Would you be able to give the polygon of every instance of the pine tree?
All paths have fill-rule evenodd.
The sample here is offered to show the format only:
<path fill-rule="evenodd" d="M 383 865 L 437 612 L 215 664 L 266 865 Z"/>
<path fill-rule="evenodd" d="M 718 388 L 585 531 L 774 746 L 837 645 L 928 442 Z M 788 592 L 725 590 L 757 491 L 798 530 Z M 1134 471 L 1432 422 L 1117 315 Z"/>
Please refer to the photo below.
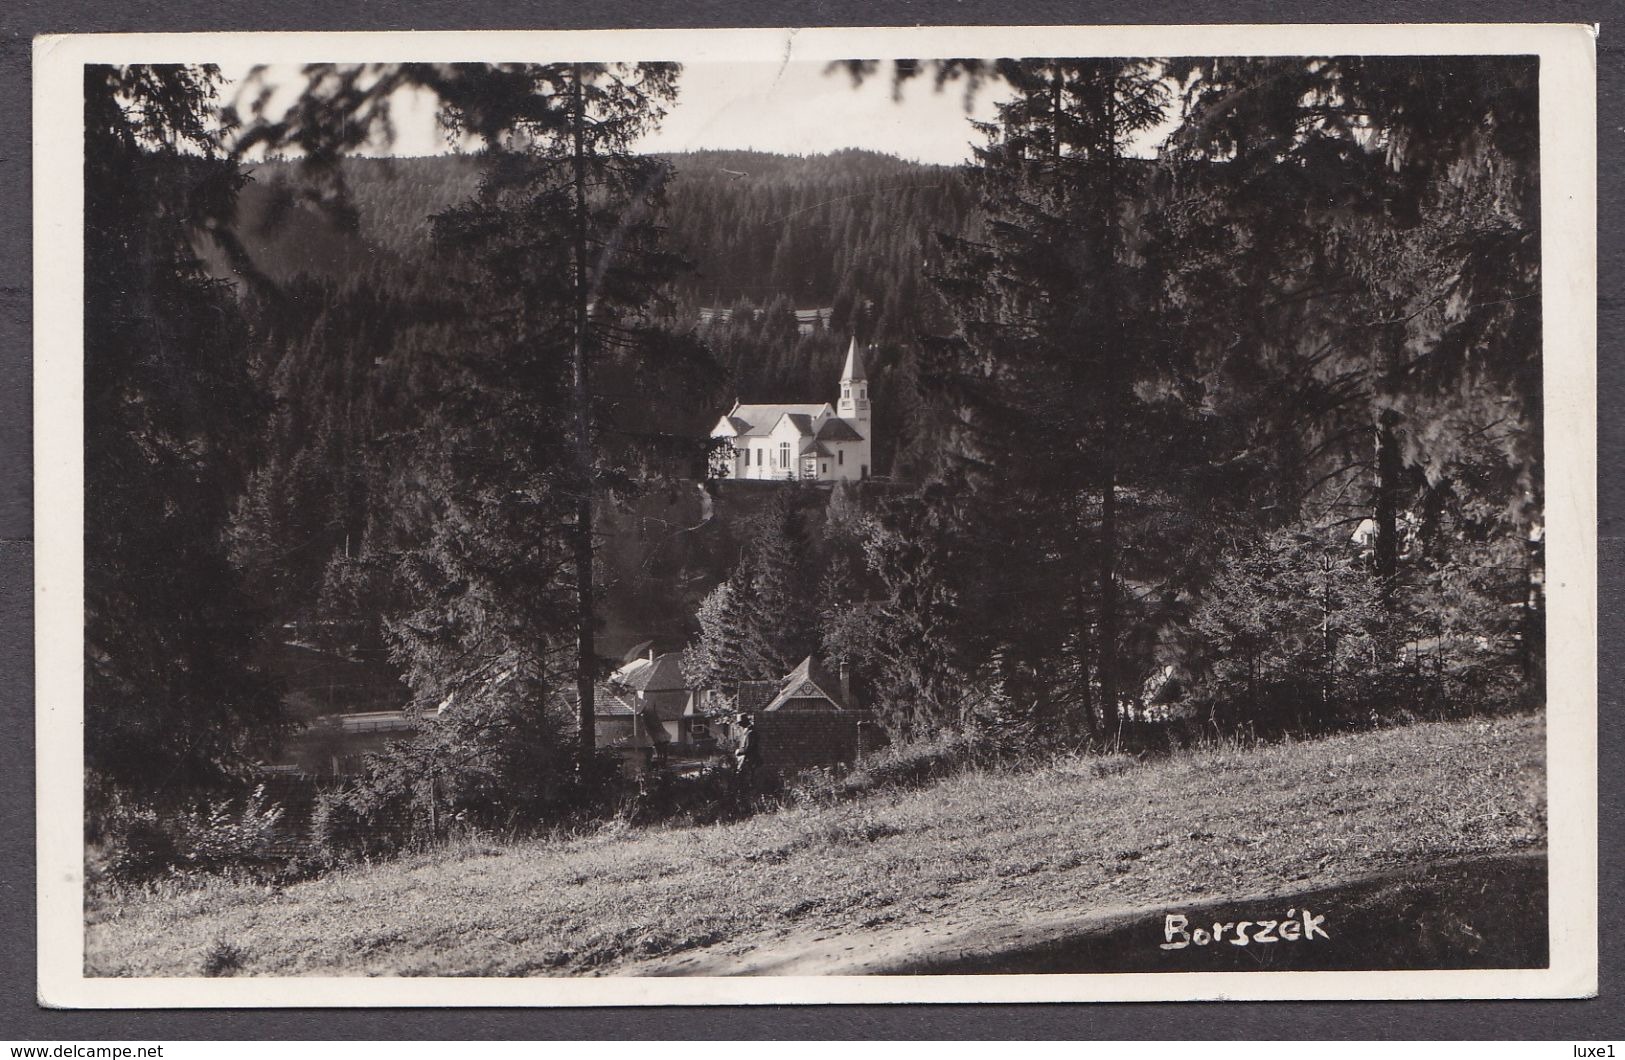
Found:
<path fill-rule="evenodd" d="M 726 580 L 703 598 L 695 616 L 700 631 L 684 653 L 685 676 L 695 688 L 723 690 L 733 688 L 741 681 L 761 677 L 760 657 L 750 620 L 757 608 L 752 564 L 748 560 L 739 564 Z"/>
<path fill-rule="evenodd" d="M 777 489 L 766 511 L 752 524 L 752 563 L 754 574 L 754 595 L 751 624 L 757 655 L 758 677 L 771 678 L 784 675 L 817 647 L 817 563 L 801 490 L 792 486 Z"/>
<path fill-rule="evenodd" d="M 1134 221 L 1147 192 L 1147 164 L 1126 157 L 1133 140 L 1163 119 L 1167 91 L 1158 65 L 1143 60 L 1001 61 L 997 69 L 1015 95 L 1000 106 L 972 175 L 983 202 L 985 237 L 955 241 L 939 284 L 957 319 L 958 335 L 936 344 L 921 378 L 960 422 L 955 454 L 986 518 L 978 520 L 989 551 L 1017 549 L 1021 562 L 999 564 L 1002 585 L 989 586 L 987 616 L 1004 634 L 1005 683 L 1017 697 L 1049 711 L 1059 690 L 1047 679 L 1063 643 L 1090 645 L 1103 723 L 1115 721 L 1123 683 L 1125 617 L 1122 500 L 1167 448 L 1173 364 L 1152 309 L 1153 283 Z M 1035 631 L 1025 617 L 1035 612 L 1057 617 L 1053 626 Z M 1092 683 L 1085 676 L 1068 695 L 1076 714 L 1078 694 Z"/>
<path fill-rule="evenodd" d="M 1494 668 L 1532 670 L 1529 646 L 1538 636 L 1538 596 L 1526 581 L 1539 519 L 1538 220 L 1535 210 L 1534 65 L 1522 59 L 1308 59 L 1189 61 L 1174 68 L 1187 87 L 1187 120 L 1172 142 L 1181 211 L 1162 211 L 1170 236 L 1188 249 L 1175 280 L 1191 348 L 1224 387 L 1227 419 L 1249 433 L 1243 470 L 1281 488 L 1253 490 L 1254 535 L 1280 527 L 1369 528 L 1367 561 L 1381 581 L 1387 634 L 1375 642 L 1386 655 L 1367 659 L 1375 680 L 1400 680 L 1405 644 L 1431 644 L 1438 681 L 1388 690 L 1390 701 L 1422 703 L 1449 685 L 1459 701 L 1483 702 Z M 1496 647 L 1489 653 L 1461 652 L 1456 607 L 1464 607 Z M 1250 547 L 1243 520 L 1235 521 L 1239 556 Z M 1290 638 L 1295 631 L 1275 628 L 1265 635 Z"/>
<path fill-rule="evenodd" d="M 461 322 L 437 413 L 445 444 L 434 462 L 447 496 L 423 558 L 437 573 L 420 586 L 466 619 L 445 630 L 419 618 L 399 626 L 406 654 L 423 653 L 409 671 L 430 687 L 452 674 L 490 678 L 488 665 L 468 665 L 467 655 L 513 657 L 524 682 L 507 683 L 508 694 L 550 699 L 566 633 L 572 638 L 579 770 L 588 772 L 594 759 L 594 686 L 598 676 L 594 514 L 607 489 L 629 485 L 649 464 L 646 441 L 659 438 L 623 400 L 627 391 L 652 386 L 701 359 L 697 348 L 663 331 L 654 312 L 663 286 L 681 263 L 661 247 L 657 218 L 667 166 L 631 152 L 632 142 L 657 123 L 675 92 L 677 69 L 669 64 L 568 64 L 463 69 L 448 110 L 453 126 L 484 134 L 491 149 L 477 198 L 436 218 L 438 242 L 465 266 L 471 318 Z M 448 642 L 461 648 L 464 661 L 444 656 Z"/>
<path fill-rule="evenodd" d="M 871 672 L 879 712 L 889 728 L 903 735 L 927 734 L 944 729 L 963 729 L 984 704 L 987 683 L 978 672 L 979 661 L 998 653 L 1002 631 L 987 624 L 982 610 L 993 598 L 984 592 L 990 581 L 980 561 L 986 556 L 964 522 L 954 486 L 934 482 L 915 495 L 895 499 L 865 524 L 863 543 L 867 574 L 877 583 L 879 600 L 856 609 L 832 634 L 846 633 L 843 646 L 857 655 L 855 661 Z"/>
<path fill-rule="evenodd" d="M 1503 422 L 1508 411 L 1520 429 L 1499 432 L 1507 457 L 1530 481 L 1538 477 L 1539 393 L 1538 237 L 1533 62 L 1501 59 L 1316 58 L 1267 60 L 1191 60 L 1174 67 L 1186 84 L 1189 114 L 1174 143 L 1180 157 L 1202 160 L 1187 169 L 1221 210 L 1232 263 L 1246 261 L 1237 243 L 1271 259 L 1277 274 L 1269 280 L 1217 270 L 1208 276 L 1209 308 L 1225 297 L 1252 316 L 1271 316 L 1291 329 L 1301 347 L 1283 359 L 1286 371 L 1315 371 L 1332 402 L 1309 403 L 1324 415 L 1303 432 L 1319 434 L 1334 457 L 1345 434 L 1369 445 L 1347 468 L 1364 471 L 1371 486 L 1362 500 L 1377 529 L 1375 561 L 1387 579 L 1398 573 L 1399 518 L 1416 497 L 1422 468 L 1435 479 L 1460 450 L 1459 435 L 1429 426 L 1477 405 L 1484 424 Z M 1259 288 L 1286 289 L 1275 298 L 1257 299 Z"/>
<path fill-rule="evenodd" d="M 254 663 L 262 620 L 242 592 L 224 537 L 229 513 L 248 475 L 253 440 L 267 408 L 255 383 L 250 339 L 231 286 L 208 278 L 193 248 L 228 218 L 242 179 L 214 143 L 210 121 L 218 75 L 211 67 L 90 66 L 85 69 L 85 700 L 86 764 L 90 778 L 149 799 L 179 798 L 243 775 L 284 729 L 277 690 Z"/>

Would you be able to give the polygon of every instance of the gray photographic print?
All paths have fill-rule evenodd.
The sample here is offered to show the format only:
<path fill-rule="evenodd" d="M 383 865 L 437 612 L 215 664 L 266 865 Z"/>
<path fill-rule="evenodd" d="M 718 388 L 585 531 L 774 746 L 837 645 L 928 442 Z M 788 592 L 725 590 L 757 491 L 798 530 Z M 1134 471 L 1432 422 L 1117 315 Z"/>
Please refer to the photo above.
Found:
<path fill-rule="evenodd" d="M 37 145 L 40 292 L 73 327 L 39 339 L 41 996 L 63 1005 L 606 1004 L 874 1001 L 1580 996 L 1595 991 L 1594 252 L 1591 34 L 1580 27 L 1364 27 L 855 30 L 53 38 L 36 42 L 37 110 L 72 141 Z"/>

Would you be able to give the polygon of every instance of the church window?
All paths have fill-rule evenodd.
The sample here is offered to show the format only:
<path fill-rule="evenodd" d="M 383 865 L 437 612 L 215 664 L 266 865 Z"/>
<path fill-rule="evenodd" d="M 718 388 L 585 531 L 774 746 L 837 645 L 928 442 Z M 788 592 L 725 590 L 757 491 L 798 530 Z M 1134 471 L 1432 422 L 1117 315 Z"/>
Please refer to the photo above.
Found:
<path fill-rule="evenodd" d="M 844 449 L 837 449 L 837 460 L 838 464 L 844 465 Z"/>
<path fill-rule="evenodd" d="M 842 395 L 843 399 L 850 399 L 851 395 L 851 388 L 848 386 L 843 386 L 842 391 Z"/>
<path fill-rule="evenodd" d="M 790 444 L 787 442 L 780 442 L 780 453 L 779 458 L 781 467 L 788 469 L 791 463 L 790 452 Z"/>
<path fill-rule="evenodd" d="M 751 455 L 750 450 L 748 447 L 743 450 L 745 466 L 750 466 L 750 457 Z"/>

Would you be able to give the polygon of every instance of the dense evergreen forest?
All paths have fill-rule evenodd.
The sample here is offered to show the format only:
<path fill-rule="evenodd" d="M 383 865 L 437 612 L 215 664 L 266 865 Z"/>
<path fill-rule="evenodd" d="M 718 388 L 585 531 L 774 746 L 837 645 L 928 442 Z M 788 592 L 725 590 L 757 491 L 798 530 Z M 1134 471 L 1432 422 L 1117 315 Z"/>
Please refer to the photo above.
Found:
<path fill-rule="evenodd" d="M 926 276 L 941 233 L 960 233 L 972 222 L 971 196 L 962 177 L 950 168 L 925 166 L 870 152 L 846 151 L 815 157 L 785 157 L 756 152 L 710 151 L 662 158 L 673 167 L 664 215 L 669 244 L 691 264 L 671 285 L 664 311 L 677 325 L 699 324 L 702 308 L 728 310 L 730 320 L 707 323 L 703 332 L 725 374 L 708 401 L 691 408 L 668 406 L 660 411 L 677 429 L 704 434 L 724 401 L 814 400 L 830 397 L 850 337 L 865 342 L 877 417 L 888 426 L 877 442 L 879 468 L 923 456 L 904 452 L 917 434 L 913 351 L 918 337 L 943 318 L 944 308 Z M 344 191 L 341 207 L 324 202 L 325 180 L 313 180 L 297 162 L 269 162 L 247 167 L 235 225 L 250 262 L 280 284 L 297 284 L 307 327 L 364 346 L 379 338 L 342 331 L 343 302 L 354 299 L 364 311 L 352 315 L 358 327 L 376 329 L 392 315 L 376 312 L 437 273 L 430 218 L 473 195 L 482 172 L 477 157 L 448 155 L 422 158 L 345 158 L 337 166 Z M 794 309 L 831 308 L 828 326 L 809 336 L 797 332 Z M 234 267 L 210 245 L 221 275 Z M 319 380 L 314 399 L 332 390 Z M 332 350 L 316 358 L 332 362 Z"/>
<path fill-rule="evenodd" d="M 973 164 L 953 171 L 856 151 L 800 159 L 736 151 L 647 158 L 629 149 L 682 85 L 671 64 L 386 68 L 373 88 L 325 66 L 309 73 L 318 123 L 251 124 L 245 144 L 302 150 L 303 162 L 249 162 L 209 140 L 209 73 L 185 68 L 97 68 L 89 77 L 87 257 L 136 282 L 87 285 L 89 765 L 114 788 L 153 798 L 244 775 L 286 727 L 257 654 L 298 620 L 311 640 L 389 655 L 417 706 L 465 705 L 374 772 L 357 814 L 428 802 L 491 822 L 542 821 L 593 768 L 590 720 L 604 621 L 633 594 L 640 622 L 692 634 L 695 677 L 723 691 L 811 652 L 845 664 L 894 738 L 955 731 L 1022 750 L 1155 744 L 1181 732 L 1298 733 L 1539 703 L 1543 662 L 1540 266 L 1535 64 L 1518 58 L 1031 61 L 939 64 L 1008 88 Z M 826 496 L 785 488 L 733 535 L 659 552 L 625 542 L 702 526 L 722 508 L 702 490 L 708 428 L 729 401 L 832 399 L 842 351 L 852 335 L 869 346 L 881 484 Z M 486 138 L 484 157 L 348 158 L 377 93 L 406 83 L 439 93 L 451 126 Z M 794 310 L 831 307 L 829 330 L 798 336 Z M 174 765 L 156 785 L 139 757 L 158 748 Z M 1181 119 L 1152 158 L 1140 141 L 1173 115 Z"/>
<path fill-rule="evenodd" d="M 481 160 L 466 155 L 397 159 L 347 158 L 341 162 L 342 209 L 332 209 L 318 196 L 324 186 L 291 161 L 252 165 L 238 201 L 235 225 L 246 259 L 270 281 L 266 294 L 247 294 L 253 315 L 263 323 L 264 371 L 275 406 L 267 433 L 264 463 L 255 470 L 241 508 L 235 547 L 256 595 L 287 621 L 316 621 L 334 557 L 361 550 L 372 504 L 386 487 L 388 468 L 375 454 L 412 430 L 436 353 L 437 330 L 452 309 L 439 303 L 445 271 L 432 237 L 432 218 L 475 195 L 481 177 Z M 720 370 L 704 389 L 666 393 L 645 409 L 687 444 L 696 479 L 700 473 L 699 443 L 731 400 L 831 400 L 848 340 L 856 333 L 866 345 L 877 419 L 879 467 L 891 468 L 922 416 L 913 379 L 915 340 L 942 309 L 923 274 L 939 233 L 961 231 L 968 222 L 969 193 L 955 172 L 851 150 L 807 159 L 746 152 L 707 152 L 664 159 L 673 167 L 665 213 L 669 241 L 691 264 L 673 283 L 661 312 L 674 326 L 696 331 L 711 348 Z M 794 308 L 833 306 L 829 327 L 799 335 Z M 700 323 L 701 307 L 731 308 L 731 320 Z M 673 615 L 644 609 L 656 628 L 671 630 Z M 231 277 L 235 265 L 215 250 L 214 270 Z"/>

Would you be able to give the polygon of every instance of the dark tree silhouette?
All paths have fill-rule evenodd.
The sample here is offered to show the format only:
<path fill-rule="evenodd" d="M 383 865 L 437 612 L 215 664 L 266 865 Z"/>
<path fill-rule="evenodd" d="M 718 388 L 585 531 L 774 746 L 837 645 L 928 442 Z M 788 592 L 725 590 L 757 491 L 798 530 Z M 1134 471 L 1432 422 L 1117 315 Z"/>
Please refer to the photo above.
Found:
<path fill-rule="evenodd" d="M 253 661 L 263 618 L 243 592 L 228 558 L 224 531 L 230 506 L 254 458 L 253 441 L 268 405 L 253 381 L 251 342 L 231 286 L 208 278 L 193 248 L 228 220 L 242 177 L 214 148 L 209 123 L 218 76 L 210 67 L 92 66 L 85 70 L 85 458 L 86 762 L 91 777 L 150 800 L 184 797 L 243 775 L 283 730 L 277 694 Z"/>

